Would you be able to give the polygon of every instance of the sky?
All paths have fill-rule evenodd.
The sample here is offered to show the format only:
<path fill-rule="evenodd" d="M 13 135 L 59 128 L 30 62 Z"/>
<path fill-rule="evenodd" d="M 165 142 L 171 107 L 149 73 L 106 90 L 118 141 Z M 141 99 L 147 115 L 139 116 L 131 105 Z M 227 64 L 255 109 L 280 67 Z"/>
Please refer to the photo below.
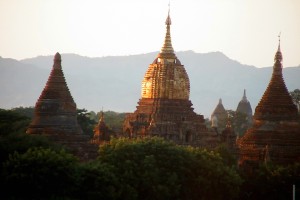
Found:
<path fill-rule="evenodd" d="M 57 52 L 64 53 L 75 53 L 83 56 L 94 57 L 125 55 L 131 55 L 159 51 L 163 43 L 165 32 L 165 21 L 168 11 L 169 0 L 0 0 L 0 57 L 19 59 L 35 57 L 41 55 L 53 55 Z M 281 48 L 283 55 L 283 63 L 284 67 L 296 66 L 300 65 L 300 0 L 170 0 L 170 13 L 172 21 L 171 34 L 174 51 L 192 50 L 199 53 L 221 51 L 230 58 L 238 61 L 243 64 L 253 65 L 257 67 L 273 66 L 273 60 L 278 44 L 278 35 L 281 31 Z"/>

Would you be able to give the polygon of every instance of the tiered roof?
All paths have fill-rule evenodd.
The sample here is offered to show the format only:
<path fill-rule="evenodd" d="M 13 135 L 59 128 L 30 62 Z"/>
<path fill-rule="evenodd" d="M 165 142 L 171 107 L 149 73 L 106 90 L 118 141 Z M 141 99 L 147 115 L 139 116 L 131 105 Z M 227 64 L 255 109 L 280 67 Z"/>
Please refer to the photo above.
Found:
<path fill-rule="evenodd" d="M 300 161 L 300 126 L 299 117 L 296 106 L 293 103 L 291 96 L 290 96 L 285 84 L 282 73 L 282 54 L 280 48 L 280 42 L 278 48 L 278 49 L 275 55 L 273 71 L 271 79 L 267 88 L 255 110 L 253 125 L 239 141 L 240 151 L 240 165 L 244 167 L 248 163 L 256 163 L 263 162 L 266 156 L 267 156 L 270 161 L 281 164 L 288 164 Z"/>

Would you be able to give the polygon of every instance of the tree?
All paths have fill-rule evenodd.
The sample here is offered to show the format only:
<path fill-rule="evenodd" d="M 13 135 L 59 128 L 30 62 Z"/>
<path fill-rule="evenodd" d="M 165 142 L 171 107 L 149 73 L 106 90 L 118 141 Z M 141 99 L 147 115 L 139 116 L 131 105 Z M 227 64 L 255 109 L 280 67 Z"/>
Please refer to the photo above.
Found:
<path fill-rule="evenodd" d="M 295 89 L 295 90 L 290 92 L 291 98 L 292 96 L 293 101 L 297 107 L 299 112 L 300 112 L 300 90 L 299 89 Z"/>
<path fill-rule="evenodd" d="M 249 124 L 247 118 L 249 117 L 244 113 L 238 112 L 231 110 L 227 110 L 228 115 L 229 119 L 230 120 L 232 124 L 231 124 L 234 131 L 236 135 L 243 136 L 249 127 Z"/>
<path fill-rule="evenodd" d="M 8 160 L 3 164 L 2 181 L 2 191 L 8 199 L 45 199 L 71 197 L 76 187 L 76 180 L 74 175 L 76 171 L 77 159 L 63 150 L 59 151 L 55 151 L 50 149 L 38 148 L 28 149 L 27 153 L 21 154 L 16 152 L 10 156 Z"/>
<path fill-rule="evenodd" d="M 3 136 L 13 133 L 19 132 L 21 131 L 25 132 L 26 129 L 30 122 L 30 118 L 29 118 L 14 111 L 10 110 L 8 110 L 0 109 L 0 137 Z"/>
<path fill-rule="evenodd" d="M 277 200 L 288 199 L 292 199 L 292 188 L 294 184 L 296 187 L 296 197 L 300 197 L 300 190 L 299 192 L 300 184 L 300 163 L 294 163 L 296 164 L 286 166 L 274 165 L 271 163 L 263 164 L 251 174 L 242 172 L 240 173 L 244 180 L 244 181 L 241 187 L 240 199 L 268 199 Z"/>
<path fill-rule="evenodd" d="M 107 111 L 105 112 L 104 113 L 104 117 L 106 125 L 111 128 L 114 132 L 120 133 L 122 132 L 122 128 L 124 120 L 126 113 L 119 113 L 112 111 Z M 100 112 L 97 113 L 98 119 L 99 119 L 101 114 Z"/>
<path fill-rule="evenodd" d="M 118 199 L 119 195 L 117 192 L 120 186 L 118 178 L 113 172 L 113 166 L 96 160 L 88 163 L 84 163 L 79 166 L 79 175 L 77 192 L 76 196 L 80 199 L 107 199 L 105 200 L 114 199 Z"/>
<path fill-rule="evenodd" d="M 203 149 L 188 147 L 178 146 L 170 142 L 163 139 L 155 138 L 135 139 L 127 139 L 123 138 L 117 139 L 112 139 L 110 143 L 100 147 L 98 160 L 104 163 L 114 166 L 113 170 L 115 174 L 119 179 L 121 187 L 118 190 L 121 199 L 234 199 L 238 194 L 238 190 L 241 180 L 236 172 L 231 168 L 226 166 L 218 154 Z"/>
<path fill-rule="evenodd" d="M 223 143 L 223 144 L 218 145 L 218 146 L 213 150 L 221 156 L 222 160 L 226 166 L 232 167 L 236 167 L 237 165 L 237 158 L 236 154 L 235 154 L 231 151 L 229 149 L 227 145 Z"/>
<path fill-rule="evenodd" d="M 92 136 L 93 134 L 93 130 L 96 124 L 96 121 L 90 118 L 90 113 L 85 109 L 77 109 L 77 118 L 78 122 L 82 129 L 84 133 L 89 135 Z"/>
<path fill-rule="evenodd" d="M 13 111 L 27 117 L 31 119 L 34 117 L 34 112 L 35 108 L 33 107 L 17 107 L 12 109 L 11 110 Z"/>

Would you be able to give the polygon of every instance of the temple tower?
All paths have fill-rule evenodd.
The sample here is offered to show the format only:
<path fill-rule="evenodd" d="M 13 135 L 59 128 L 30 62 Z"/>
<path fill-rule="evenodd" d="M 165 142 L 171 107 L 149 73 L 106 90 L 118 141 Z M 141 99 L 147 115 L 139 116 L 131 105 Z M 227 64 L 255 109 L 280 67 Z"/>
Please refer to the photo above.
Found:
<path fill-rule="evenodd" d="M 184 67 L 175 54 L 172 46 L 170 30 L 171 22 L 170 14 L 169 12 L 166 21 L 166 33 L 163 45 L 160 52 L 154 60 L 152 64 L 150 64 L 146 72 L 142 83 L 141 98 L 138 103 L 137 109 L 134 113 L 128 114 L 124 122 L 123 131 L 130 137 L 157 136 L 172 140 L 180 144 L 195 144 L 201 137 L 201 133 L 206 132 L 207 129 L 204 123 L 204 117 L 201 115 L 197 115 L 193 110 L 191 101 L 189 100 L 190 90 L 190 83 L 188 75 Z"/>
<path fill-rule="evenodd" d="M 211 115 L 211 120 L 212 124 L 211 126 L 217 130 L 221 131 L 226 127 L 227 119 L 227 113 L 222 103 L 222 99 L 220 98 L 218 103 L 216 107 Z"/>
<path fill-rule="evenodd" d="M 38 134 L 47 136 L 51 140 L 58 143 L 64 145 L 77 155 L 83 159 L 88 159 L 91 148 L 87 147 L 86 143 L 87 144 L 89 140 L 88 136 L 83 134 L 82 130 L 77 121 L 77 114 L 76 105 L 72 97 L 67 85 L 62 68 L 61 63 L 61 55 L 57 52 L 54 57 L 54 62 L 52 70 L 45 87 L 36 103 L 35 108 L 34 116 L 32 121 L 27 130 L 26 133 L 31 134 Z"/>
<path fill-rule="evenodd" d="M 279 42 L 278 49 L 275 55 L 272 77 L 267 88 L 255 110 L 253 125 L 239 141 L 240 153 L 239 165 L 244 168 L 256 166 L 258 164 L 264 161 L 267 156 L 271 162 L 279 164 L 289 164 L 300 161 L 300 128 L 299 117 L 296 106 L 294 105 L 291 97 L 287 89 L 283 78 L 282 69 L 282 54 L 280 48 L 280 40 Z"/>
<path fill-rule="evenodd" d="M 247 130 L 248 129 L 252 126 L 253 122 L 252 110 L 251 105 L 246 96 L 246 91 L 244 88 L 244 93 L 242 98 L 237 107 L 236 112 L 236 121 L 237 119 L 235 126 L 235 132 L 238 136 L 239 137 L 243 136 Z"/>
<path fill-rule="evenodd" d="M 103 111 L 101 111 L 101 115 L 98 123 L 95 127 L 93 131 L 94 131 L 94 133 L 93 137 L 90 143 L 99 144 L 97 145 L 105 143 L 109 141 L 111 136 L 113 136 L 113 132 L 112 131 L 106 124 L 104 120 L 104 116 Z"/>
<path fill-rule="evenodd" d="M 244 88 L 244 93 L 242 98 L 237 107 L 236 112 L 242 113 L 246 115 L 247 117 L 247 121 L 249 125 L 252 124 L 253 120 L 252 119 L 252 110 L 251 105 L 246 96 L 246 91 Z"/>

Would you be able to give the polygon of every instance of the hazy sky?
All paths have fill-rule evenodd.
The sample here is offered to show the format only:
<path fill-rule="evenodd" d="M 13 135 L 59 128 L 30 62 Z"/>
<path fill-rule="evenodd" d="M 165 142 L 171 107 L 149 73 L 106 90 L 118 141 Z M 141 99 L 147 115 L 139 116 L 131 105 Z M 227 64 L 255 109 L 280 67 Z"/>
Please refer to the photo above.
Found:
<path fill-rule="evenodd" d="M 98 57 L 112 55 L 129 55 L 159 51 L 163 43 L 165 28 L 164 22 L 167 15 L 169 0 L 25 0 L 0 0 L 0 56 L 20 59 L 42 55 L 53 55 L 58 51 L 62 53 L 74 53 L 91 57 Z M 273 59 L 278 43 L 277 35 L 281 32 L 281 45 L 284 58 L 283 66 L 296 66 L 300 64 L 300 0 L 171 0 L 171 17 L 172 21 L 171 32 L 173 46 L 176 51 L 191 50 L 201 53 L 216 51 L 221 51 L 229 57 L 242 63 L 262 67 L 273 65 Z"/>

